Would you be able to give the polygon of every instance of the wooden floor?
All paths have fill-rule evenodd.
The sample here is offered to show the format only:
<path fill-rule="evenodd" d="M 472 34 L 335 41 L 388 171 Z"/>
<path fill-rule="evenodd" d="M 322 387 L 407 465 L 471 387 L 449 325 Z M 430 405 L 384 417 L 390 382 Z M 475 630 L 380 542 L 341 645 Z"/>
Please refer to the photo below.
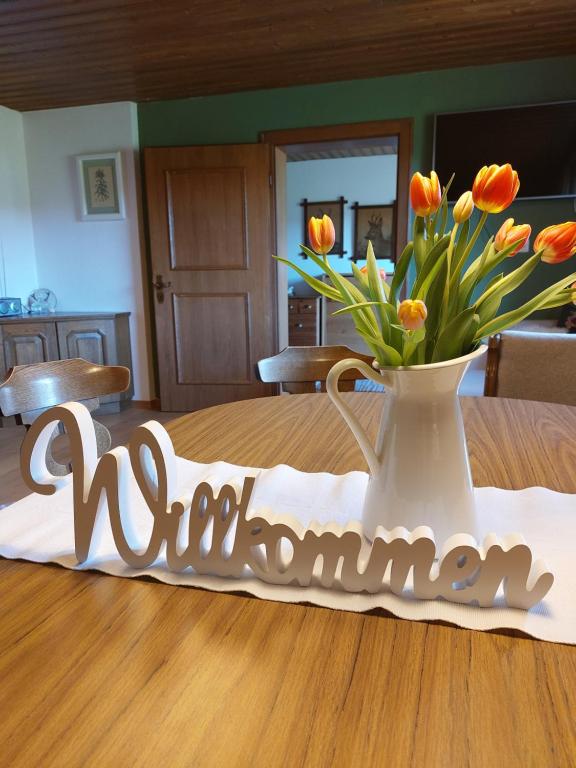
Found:
<path fill-rule="evenodd" d="M 19 451 L 25 432 L 24 427 L 0 427 L 0 508 L 24 497 L 30 492 L 21 479 L 19 465 Z M 163 423 L 183 415 L 172 413 L 129 407 L 120 413 L 102 416 L 98 419 L 110 430 L 112 438 L 112 447 L 126 444 L 133 429 L 140 424 L 153 419 Z"/>

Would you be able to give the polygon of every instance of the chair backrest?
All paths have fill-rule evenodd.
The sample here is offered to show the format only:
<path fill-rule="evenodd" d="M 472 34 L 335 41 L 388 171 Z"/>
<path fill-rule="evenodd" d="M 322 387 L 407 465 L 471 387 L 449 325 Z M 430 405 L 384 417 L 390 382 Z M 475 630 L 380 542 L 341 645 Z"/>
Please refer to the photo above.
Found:
<path fill-rule="evenodd" d="M 130 369 L 120 366 L 103 366 L 91 363 L 80 358 L 13 367 L 9 372 L 6 379 L 0 386 L 0 410 L 4 416 L 22 415 L 27 413 L 44 410 L 55 405 L 70 401 L 85 401 L 124 391 L 128 388 L 130 381 Z"/>
<path fill-rule="evenodd" d="M 80 358 L 13 367 L 9 372 L 6 379 L 0 386 L 0 412 L 5 416 L 16 416 L 16 420 L 28 428 L 42 412 L 53 406 L 72 401 L 80 401 L 92 412 L 99 406 L 99 397 L 125 391 L 130 385 L 130 369 L 120 366 L 103 366 L 91 363 Z M 60 424 L 52 434 L 46 452 L 46 466 L 53 475 L 67 475 L 72 466 L 59 463 L 52 454 L 52 445 L 58 433 L 62 431 Z M 98 456 L 108 451 L 111 445 L 111 435 L 105 426 L 93 419 Z"/>
<path fill-rule="evenodd" d="M 317 391 L 316 383 L 320 382 L 320 391 L 325 391 L 325 381 L 328 374 L 333 365 L 341 360 L 349 358 L 355 358 L 371 364 L 374 358 L 354 351 L 345 346 L 300 346 L 296 347 L 288 347 L 275 356 L 259 361 L 257 366 L 260 380 L 266 383 L 281 383 L 284 390 L 292 394 L 304 393 Z M 344 390 L 353 390 L 355 380 L 365 378 L 359 371 L 351 370 L 344 373 L 340 378 L 339 389 Z"/>
<path fill-rule="evenodd" d="M 537 333 L 514 331 L 507 331 L 490 338 L 489 345 L 484 394 L 488 396 L 495 396 L 576 405 L 576 335 L 564 333 Z"/>

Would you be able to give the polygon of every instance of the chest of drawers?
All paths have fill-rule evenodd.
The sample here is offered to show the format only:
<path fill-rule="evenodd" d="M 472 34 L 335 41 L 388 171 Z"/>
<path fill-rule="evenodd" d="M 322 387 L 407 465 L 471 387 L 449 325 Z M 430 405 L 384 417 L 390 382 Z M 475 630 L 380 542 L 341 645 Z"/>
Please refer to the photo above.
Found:
<path fill-rule="evenodd" d="M 290 346 L 316 346 L 321 344 L 320 302 L 319 298 L 311 297 L 313 298 L 289 298 L 288 304 L 289 322 L 289 342 Z"/>

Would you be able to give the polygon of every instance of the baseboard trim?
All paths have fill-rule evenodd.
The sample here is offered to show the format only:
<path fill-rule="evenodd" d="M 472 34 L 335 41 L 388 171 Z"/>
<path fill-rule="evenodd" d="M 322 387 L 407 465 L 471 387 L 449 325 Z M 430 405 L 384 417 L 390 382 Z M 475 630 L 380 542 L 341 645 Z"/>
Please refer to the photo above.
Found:
<path fill-rule="evenodd" d="M 160 410 L 160 398 L 155 398 L 149 401 L 143 400 L 131 400 L 132 407 L 140 409 L 153 410 Z"/>

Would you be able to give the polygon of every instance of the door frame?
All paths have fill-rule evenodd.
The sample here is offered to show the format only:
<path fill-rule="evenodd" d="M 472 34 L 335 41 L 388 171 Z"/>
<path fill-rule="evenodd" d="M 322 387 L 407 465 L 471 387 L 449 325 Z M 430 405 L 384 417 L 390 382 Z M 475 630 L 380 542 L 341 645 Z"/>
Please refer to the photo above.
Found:
<path fill-rule="evenodd" d="M 413 140 L 413 118 L 400 118 L 399 119 L 284 129 L 259 132 L 259 141 L 271 145 L 274 150 L 284 145 L 349 140 L 398 136 L 397 193 L 396 240 L 396 259 L 397 261 L 408 240 L 410 170 L 411 164 Z M 276 208 L 273 225 L 275 229 L 274 235 L 276 240 L 277 217 L 279 212 Z M 276 163 L 273 163 L 274 173 L 274 187 L 277 180 Z"/>

